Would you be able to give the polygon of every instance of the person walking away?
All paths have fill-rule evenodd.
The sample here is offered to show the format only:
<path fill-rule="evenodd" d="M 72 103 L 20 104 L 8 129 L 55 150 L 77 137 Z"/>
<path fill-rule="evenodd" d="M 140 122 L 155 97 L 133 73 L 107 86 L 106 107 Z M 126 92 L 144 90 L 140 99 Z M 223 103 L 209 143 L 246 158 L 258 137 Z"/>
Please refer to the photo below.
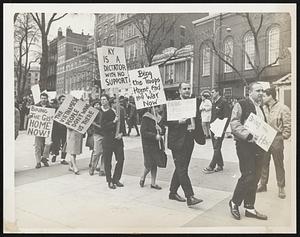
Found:
<path fill-rule="evenodd" d="M 160 106 L 156 106 L 153 108 L 148 108 L 148 111 L 143 115 L 141 125 L 141 135 L 143 152 L 144 160 L 144 171 L 142 176 L 140 180 L 140 186 L 144 188 L 145 179 L 148 173 L 151 172 L 151 188 L 159 190 L 162 188 L 156 184 L 157 170 L 157 161 L 160 155 L 160 149 L 163 145 L 162 137 L 165 133 L 165 129 L 163 123 L 162 117 L 158 114 L 162 111 L 161 110 Z"/>
<path fill-rule="evenodd" d="M 241 172 L 241 176 L 236 185 L 232 198 L 229 203 L 231 214 L 235 219 L 240 220 L 239 206 L 244 202 L 245 216 L 262 220 L 267 220 L 267 216 L 260 213 L 255 209 L 256 191 L 258 182 L 260 178 L 264 154 L 265 156 L 265 151 L 255 144 L 257 137 L 250 133 L 243 125 L 251 113 L 255 114 L 262 119 L 266 121 L 263 110 L 261 106 L 263 93 L 263 86 L 258 82 L 254 82 L 249 85 L 249 98 L 240 101 L 234 105 L 232 112 L 230 124 L 232 132 L 236 141 L 236 149 L 239 162 L 239 167 Z"/>
<path fill-rule="evenodd" d="M 103 141 L 103 132 L 101 129 L 101 120 L 103 112 L 100 101 L 96 101 L 93 103 L 93 107 L 99 110 L 99 111 L 93 123 L 92 122 L 93 134 L 93 149 L 94 147 L 92 154 L 91 166 L 89 170 L 89 174 L 92 175 L 94 174 L 94 171 L 99 163 L 99 158 L 100 160 L 99 175 L 101 176 L 105 176 L 104 165 L 103 149 L 102 145 Z"/>
<path fill-rule="evenodd" d="M 210 100 L 209 99 L 209 95 L 210 94 L 204 93 L 202 97 L 202 101 L 200 105 L 199 109 L 201 113 L 202 122 L 202 126 L 204 133 L 206 137 L 206 138 L 210 138 L 210 124 L 211 116 L 212 104 Z"/>
<path fill-rule="evenodd" d="M 119 118 L 116 115 L 115 111 L 112 110 L 109 103 L 109 96 L 105 94 L 101 96 L 101 108 L 103 112 L 100 125 L 103 132 L 103 143 L 102 141 L 103 150 L 104 164 L 105 170 L 106 180 L 110 189 L 115 189 L 117 185 L 117 187 L 122 187 L 124 186 L 120 181 L 122 175 L 124 160 L 124 146 L 122 136 L 119 134 L 116 136 L 117 125 L 116 124 Z M 115 158 L 117 162 L 112 176 L 111 170 L 112 168 L 112 156 L 113 152 L 115 154 Z"/>
<path fill-rule="evenodd" d="M 53 163 L 56 162 L 56 158 L 59 154 L 59 152 L 62 148 L 66 142 L 67 130 L 66 126 L 62 124 L 55 121 L 53 121 L 52 136 L 52 140 L 53 142 L 51 146 L 51 151 L 53 155 L 51 160 Z M 64 165 L 68 165 L 68 162 L 65 160 L 66 156 L 66 152 L 61 151 L 61 161 L 60 163 Z M 57 110 L 62 104 L 65 99 L 65 95 L 60 95 L 58 98 L 58 107 L 55 109 Z"/>
<path fill-rule="evenodd" d="M 129 125 L 128 130 L 128 134 L 126 135 L 130 136 L 131 130 L 134 125 L 137 135 L 135 136 L 140 136 L 139 130 L 137 124 L 137 112 L 135 104 L 134 99 L 131 95 L 129 98 L 128 108 L 129 112 L 128 119 Z"/>
<path fill-rule="evenodd" d="M 273 159 L 276 173 L 276 177 L 278 188 L 278 196 L 283 199 L 286 197 L 285 190 L 285 180 L 284 157 L 284 140 L 290 138 L 291 134 L 291 114 L 289 109 L 287 106 L 280 103 L 276 100 L 276 90 L 274 86 L 270 88 L 265 90 L 264 97 L 263 96 L 264 106 L 263 108 L 266 115 L 267 123 L 277 131 L 277 133 L 269 150 L 264 158 L 264 161 L 259 185 L 257 189 L 257 192 L 267 191 L 267 186 L 269 175 L 269 170 L 271 155 Z"/>
<path fill-rule="evenodd" d="M 203 200 L 194 197 L 194 194 L 191 182 L 188 173 L 188 169 L 192 154 L 194 146 L 194 140 L 193 136 L 192 131 L 194 127 L 193 119 L 182 119 L 177 121 L 171 121 L 167 122 L 168 130 L 168 139 L 167 144 L 169 149 L 171 150 L 175 166 L 175 169 L 171 181 L 170 188 L 169 199 L 174 200 L 181 202 L 185 202 L 186 200 L 177 193 L 179 187 L 181 186 L 187 199 L 187 206 L 191 206 L 202 202 Z M 190 98 L 190 83 L 184 82 L 179 84 L 179 92 L 181 100 Z"/>
<path fill-rule="evenodd" d="M 223 130 L 222 135 L 221 137 L 217 137 L 212 131 L 211 134 L 213 149 L 214 150 L 212 159 L 208 167 L 204 168 L 203 171 L 206 174 L 223 171 L 223 168 L 224 164 L 222 155 L 221 151 L 223 140 L 224 140 L 225 132 L 229 124 L 230 114 L 230 109 L 229 105 L 224 98 L 220 96 L 220 91 L 217 89 L 213 89 L 211 92 L 213 101 L 212 106 L 211 123 L 218 119 L 222 120 L 223 119 L 227 119 L 227 121 Z"/>

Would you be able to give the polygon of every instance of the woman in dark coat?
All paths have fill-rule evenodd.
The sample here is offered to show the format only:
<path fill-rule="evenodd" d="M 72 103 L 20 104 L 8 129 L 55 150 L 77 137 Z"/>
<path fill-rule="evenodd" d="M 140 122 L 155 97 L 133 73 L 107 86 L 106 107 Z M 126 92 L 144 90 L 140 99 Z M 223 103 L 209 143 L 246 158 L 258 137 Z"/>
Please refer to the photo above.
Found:
<path fill-rule="evenodd" d="M 165 132 L 161 116 L 160 117 L 159 113 L 161 109 L 159 105 L 154 107 L 156 117 L 154 116 L 154 112 L 152 108 L 149 108 L 148 112 L 143 115 L 141 125 L 141 134 L 143 151 L 144 159 L 144 171 L 142 176 L 140 180 L 140 186 L 144 188 L 145 179 L 148 173 L 151 171 L 151 188 L 158 189 L 158 190 L 162 188 L 156 184 L 157 168 L 157 160 L 160 155 L 160 148 L 163 144 L 162 136 Z"/>

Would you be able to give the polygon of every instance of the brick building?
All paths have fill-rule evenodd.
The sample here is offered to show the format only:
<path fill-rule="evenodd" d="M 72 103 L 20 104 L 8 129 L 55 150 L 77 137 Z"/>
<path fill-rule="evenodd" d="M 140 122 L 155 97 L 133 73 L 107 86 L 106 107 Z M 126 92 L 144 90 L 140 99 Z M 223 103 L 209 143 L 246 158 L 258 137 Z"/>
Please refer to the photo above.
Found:
<path fill-rule="evenodd" d="M 252 61 L 255 57 L 254 42 L 253 36 L 251 35 L 249 26 L 246 19 L 234 13 L 226 13 L 224 14 L 216 14 L 194 21 L 196 39 L 194 47 L 194 69 L 193 73 L 194 81 L 194 92 L 197 96 L 204 90 L 209 89 L 216 86 L 221 88 L 225 96 L 239 98 L 245 96 L 247 92 L 245 85 L 234 70 L 220 60 L 213 53 L 210 47 L 205 43 L 208 38 L 213 39 L 216 46 L 221 48 L 224 53 L 229 52 L 230 57 L 229 59 L 241 74 L 244 79 L 248 82 L 255 81 L 257 77 L 247 59 L 245 52 L 246 50 Z M 278 56 L 285 54 L 284 58 L 279 60 L 277 64 L 267 68 L 261 75 L 261 80 L 266 81 L 273 82 L 285 76 L 291 72 L 291 59 L 290 54 L 286 54 L 288 48 L 291 47 L 291 19 L 289 13 L 263 13 L 263 21 L 258 38 L 261 66 L 265 66 L 273 63 Z M 256 29 L 259 24 L 260 16 L 252 19 Z"/>
<path fill-rule="evenodd" d="M 97 69 L 95 47 L 94 43 L 95 41 L 93 36 L 75 33 L 74 33 L 69 26 L 66 30 L 66 36 L 62 36 L 57 42 L 57 75 L 56 90 L 58 95 L 66 93 L 69 93 L 73 90 L 84 90 L 86 94 L 91 93 L 94 81 L 97 77 Z"/>

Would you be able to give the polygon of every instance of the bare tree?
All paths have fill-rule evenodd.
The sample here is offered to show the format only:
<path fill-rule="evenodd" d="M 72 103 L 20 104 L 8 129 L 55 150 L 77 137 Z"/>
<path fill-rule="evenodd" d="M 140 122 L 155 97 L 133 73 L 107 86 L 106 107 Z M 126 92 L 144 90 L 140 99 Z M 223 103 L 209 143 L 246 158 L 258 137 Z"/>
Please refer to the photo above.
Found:
<path fill-rule="evenodd" d="M 31 15 L 34 20 L 39 28 L 41 34 L 42 44 L 42 56 L 40 62 L 40 84 L 41 90 L 45 90 L 47 86 L 47 77 L 48 57 L 48 36 L 52 23 L 61 19 L 67 15 L 67 13 L 64 14 L 60 16 L 57 16 L 57 13 L 53 13 L 50 18 L 48 22 L 46 22 L 46 18 L 45 13 L 31 13 Z"/>
<path fill-rule="evenodd" d="M 254 61 L 250 56 L 242 44 L 235 42 L 235 45 L 240 49 L 247 59 L 253 70 L 255 74 L 255 77 L 257 81 L 261 80 L 261 76 L 264 71 L 268 68 L 278 63 L 279 60 L 286 58 L 288 54 L 287 50 L 282 50 L 277 58 L 272 62 L 268 64 L 264 64 L 261 59 L 262 59 L 261 51 L 260 47 L 262 46 L 259 42 L 261 35 L 261 30 L 264 20 L 264 14 L 262 13 L 258 14 L 254 13 L 238 13 L 235 15 L 238 15 L 245 19 L 252 35 L 254 40 L 254 50 L 255 52 Z M 239 78 L 243 81 L 245 85 L 249 85 L 243 76 L 241 71 L 234 65 L 231 51 L 225 52 L 224 48 L 218 46 L 215 42 L 214 36 L 207 39 L 207 45 L 210 46 L 214 54 L 224 63 L 229 66 L 235 71 Z"/>
<path fill-rule="evenodd" d="M 145 64 L 148 66 L 152 65 L 153 58 L 159 51 L 163 47 L 166 40 L 170 38 L 172 32 L 179 17 L 172 14 L 154 14 L 142 13 L 133 15 L 133 22 L 141 37 L 147 60 Z M 178 49 L 177 48 L 171 56 L 167 59 L 169 60 L 176 55 Z"/>
<path fill-rule="evenodd" d="M 40 55 L 36 54 L 33 49 L 33 46 L 36 46 L 40 38 L 39 30 L 34 23 L 29 13 L 23 13 L 18 16 L 15 23 L 14 36 L 15 40 L 14 45 L 15 52 L 14 55 L 14 69 L 17 80 L 17 93 L 20 100 L 24 96 L 25 88 L 26 84 L 30 78 L 28 78 L 28 72 L 30 71 L 31 65 L 39 60 Z M 34 53 L 33 58 L 32 57 L 31 53 Z"/>

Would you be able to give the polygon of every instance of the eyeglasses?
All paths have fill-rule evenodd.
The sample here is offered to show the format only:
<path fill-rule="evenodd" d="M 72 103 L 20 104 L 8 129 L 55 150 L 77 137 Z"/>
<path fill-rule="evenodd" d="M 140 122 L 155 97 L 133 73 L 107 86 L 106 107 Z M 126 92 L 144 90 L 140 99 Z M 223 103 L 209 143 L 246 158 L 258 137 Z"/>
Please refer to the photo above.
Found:
<path fill-rule="evenodd" d="M 258 92 L 264 92 L 264 90 L 262 89 L 259 89 L 254 91 Z"/>

